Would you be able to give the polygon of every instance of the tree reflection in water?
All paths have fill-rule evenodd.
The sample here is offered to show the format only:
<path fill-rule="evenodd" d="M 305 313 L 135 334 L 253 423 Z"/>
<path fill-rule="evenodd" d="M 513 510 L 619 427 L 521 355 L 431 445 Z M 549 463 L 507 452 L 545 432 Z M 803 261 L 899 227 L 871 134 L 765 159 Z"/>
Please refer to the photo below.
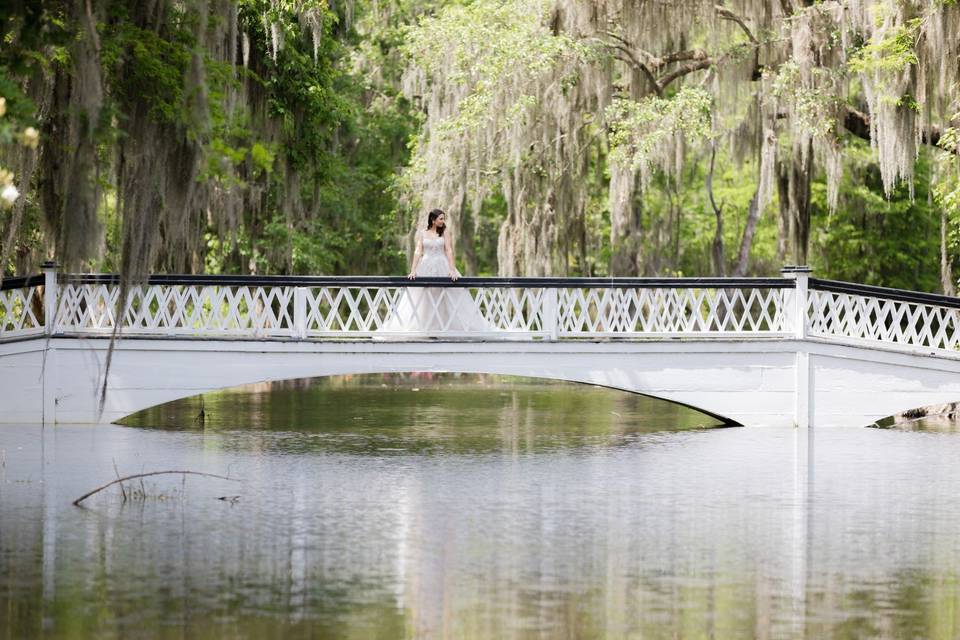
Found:
<path fill-rule="evenodd" d="M 958 573 L 960 553 L 959 440 L 953 435 L 860 429 L 811 432 L 773 429 L 699 429 L 708 419 L 685 409 L 630 394 L 575 385 L 486 377 L 400 375 L 286 383 L 207 395 L 204 427 L 193 422 L 199 400 L 186 400 L 132 417 L 129 426 L 4 427 L 0 435 L 7 465 L 0 470 L 0 629 L 5 637 L 342 637 L 551 638 L 956 637 L 960 635 Z M 244 478 L 240 488 L 211 481 L 156 483 L 155 491 L 184 490 L 181 498 L 124 504 L 113 495 L 96 496 L 86 510 L 69 507 L 71 499 L 113 476 L 113 459 L 122 473 L 176 466 Z M 214 499 L 228 491 L 242 496 L 234 506 Z"/>

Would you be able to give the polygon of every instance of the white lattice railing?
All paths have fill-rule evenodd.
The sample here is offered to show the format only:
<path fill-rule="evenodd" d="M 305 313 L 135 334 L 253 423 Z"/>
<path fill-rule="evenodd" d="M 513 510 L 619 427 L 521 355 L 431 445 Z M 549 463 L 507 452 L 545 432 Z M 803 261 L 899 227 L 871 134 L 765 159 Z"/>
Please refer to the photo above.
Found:
<path fill-rule="evenodd" d="M 132 286 L 128 291 L 120 331 L 126 335 L 193 336 L 200 337 L 287 337 L 294 335 L 293 312 L 293 288 L 288 286 L 257 287 L 253 286 L 217 286 L 163 284 Z M 58 332 L 75 334 L 110 334 L 116 321 L 120 288 L 117 284 L 68 284 L 61 285 L 56 318 Z"/>
<path fill-rule="evenodd" d="M 812 336 L 925 348 L 957 353 L 960 348 L 960 308 L 957 299 L 940 296 L 919 294 L 825 281 L 813 281 L 807 296 L 807 333 Z"/>
<path fill-rule="evenodd" d="M 358 284 L 364 279 L 351 279 L 343 283 L 312 286 L 273 283 L 256 286 L 233 283 L 215 284 L 160 283 L 130 287 L 123 313 L 122 334 L 212 337 L 363 338 L 417 336 L 456 336 L 546 339 L 609 337 L 642 337 L 646 335 L 790 335 L 791 289 L 764 282 L 762 287 L 722 287 L 697 281 L 695 286 L 671 287 L 659 280 L 650 287 L 598 286 L 597 281 L 578 280 L 576 287 L 543 286 L 542 281 L 495 282 L 495 286 L 476 286 L 466 281 L 455 287 L 445 281 L 436 286 L 385 279 L 383 284 Z M 120 286 L 110 281 L 62 284 L 57 311 L 57 332 L 73 334 L 104 334 L 113 331 Z"/>
<path fill-rule="evenodd" d="M 213 337 L 367 337 L 429 333 L 433 335 L 517 333 L 535 335 L 543 332 L 541 313 L 542 290 L 478 288 L 372 287 L 322 287 L 211 285 L 149 285 L 132 287 L 128 293 L 121 330 L 124 335 L 159 335 Z M 106 334 L 111 332 L 115 323 L 119 287 L 115 284 L 68 284 L 62 286 L 57 315 L 57 330 L 64 333 Z"/>
<path fill-rule="evenodd" d="M 43 291 L 43 277 L 17 278 L 19 279 L 4 282 L 5 287 L 0 290 L 0 337 L 7 338 L 16 338 L 41 334 L 44 332 Z"/>
<path fill-rule="evenodd" d="M 379 335 L 458 335 L 462 334 L 492 336 L 507 334 L 536 337 L 543 334 L 546 329 L 544 321 L 545 289 L 477 287 L 321 287 L 304 289 L 304 337 L 331 337 L 341 336 L 360 337 L 375 337 Z"/>
<path fill-rule="evenodd" d="M 123 335 L 176 335 L 241 337 L 367 337 L 429 333 L 439 335 L 510 332 L 535 335 L 543 332 L 541 309 L 543 290 L 508 288 L 365 287 L 361 286 L 323 287 L 217 285 L 165 285 L 133 286 L 127 295 L 122 327 Z M 115 322 L 119 287 L 115 284 L 67 284 L 62 287 L 57 316 L 58 331 L 69 333 L 110 333 Z"/>
<path fill-rule="evenodd" d="M 459 337 L 544 340 L 622 338 L 712 337 L 741 338 L 802 337 L 924 348 L 957 355 L 960 348 L 960 299 L 808 278 L 802 269 L 790 279 L 480 279 L 409 281 L 399 278 L 155 276 L 147 284 L 131 285 L 119 316 L 123 336 L 273 339 L 392 339 L 410 337 Z M 52 270 L 43 275 L 4 281 L 0 287 L 0 340 L 46 333 L 52 335 L 109 335 L 117 322 L 120 285 L 115 277 L 94 275 L 61 276 L 59 284 Z M 45 290 L 57 290 L 57 296 L 47 299 Z M 44 318 L 55 317 L 55 323 L 48 325 Z"/>
<path fill-rule="evenodd" d="M 789 312 L 793 290 L 784 288 L 689 288 L 568 288 L 559 290 L 559 332 L 561 336 L 579 337 L 673 335 L 789 334 L 792 330 Z"/>

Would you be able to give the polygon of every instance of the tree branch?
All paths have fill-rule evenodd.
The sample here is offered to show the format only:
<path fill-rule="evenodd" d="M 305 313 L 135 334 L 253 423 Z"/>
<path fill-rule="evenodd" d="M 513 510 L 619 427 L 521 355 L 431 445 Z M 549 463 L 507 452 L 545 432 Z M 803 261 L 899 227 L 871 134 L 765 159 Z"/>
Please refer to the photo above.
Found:
<path fill-rule="evenodd" d="M 623 60 L 628 64 L 641 72 L 647 79 L 658 96 L 662 96 L 662 88 L 649 65 L 645 62 L 640 60 L 634 52 L 634 48 L 632 44 L 621 36 L 611 31 L 606 31 L 605 35 L 615 40 L 620 44 L 603 43 L 620 51 L 628 56 L 629 60 Z M 649 60 L 655 60 L 651 55 L 645 52 L 640 52 Z"/>
<path fill-rule="evenodd" d="M 701 49 L 692 49 L 672 52 L 659 56 L 655 56 L 636 47 L 628 40 L 613 31 L 607 30 L 603 34 L 616 42 L 604 42 L 604 44 L 626 55 L 628 60 L 617 57 L 642 73 L 647 78 L 656 94 L 661 97 L 667 86 L 677 79 L 699 70 L 708 69 L 729 55 L 725 54 L 718 58 L 711 58 L 707 52 Z M 761 44 L 742 18 L 722 5 L 717 3 L 714 8 L 721 19 L 729 20 L 737 24 L 746 35 L 754 52 L 754 79 L 759 79 L 759 48 Z M 657 78 L 656 73 L 665 66 L 680 62 L 688 62 Z"/>
<path fill-rule="evenodd" d="M 76 499 L 72 504 L 78 507 L 82 501 L 95 494 L 115 484 L 121 483 L 128 480 L 141 478 L 158 475 L 169 474 L 195 475 L 215 478 L 233 481 L 238 481 L 238 479 L 207 473 L 183 470 L 185 471 L 161 471 L 136 474 L 116 479 L 93 490 Z"/>
<path fill-rule="evenodd" d="M 715 165 L 716 145 L 715 140 L 711 145 L 711 152 L 709 170 L 707 175 L 705 184 L 710 204 L 714 212 L 716 220 L 715 232 L 711 248 L 712 259 L 714 271 L 718 276 L 723 277 L 725 273 L 724 248 L 723 237 L 723 204 L 718 206 L 714 198 L 713 185 L 713 180 Z"/>
<path fill-rule="evenodd" d="M 868 115 L 847 105 L 843 124 L 845 129 L 852 134 L 869 142 L 871 139 L 870 124 Z"/>
<path fill-rule="evenodd" d="M 856 136 L 866 141 L 871 141 L 871 137 L 870 116 L 850 106 L 847 106 L 843 124 L 846 130 Z M 921 141 L 932 146 L 937 146 L 940 140 L 942 133 L 938 127 L 934 126 L 930 126 L 929 128 L 921 132 Z"/>
<path fill-rule="evenodd" d="M 654 59 L 655 65 L 658 68 L 666 64 L 688 60 L 696 60 L 700 61 L 709 59 L 709 55 L 701 49 L 696 49 L 692 50 L 687 50 L 669 53 L 661 57 Z"/>
<path fill-rule="evenodd" d="M 762 74 L 762 65 L 760 64 L 759 57 L 761 43 L 749 28 L 741 17 L 720 4 L 716 4 L 715 9 L 720 18 L 735 22 L 747 36 L 752 46 L 753 52 L 753 71 L 750 78 L 754 81 L 761 79 Z"/>
<path fill-rule="evenodd" d="M 619 58 L 619 59 L 642 72 L 649 82 L 658 96 L 662 96 L 662 88 L 650 68 L 636 57 L 626 41 L 612 33 L 607 33 L 623 44 L 618 44 L 604 43 L 626 55 L 628 59 Z"/>
<path fill-rule="evenodd" d="M 719 4 L 714 6 L 717 13 L 721 18 L 735 22 L 744 32 L 752 44 L 758 47 L 760 43 L 758 40 L 740 17 L 725 7 Z"/>
<path fill-rule="evenodd" d="M 661 87 L 665 88 L 675 80 L 696 71 L 708 68 L 713 65 L 713 61 L 709 58 L 682 65 L 673 71 L 661 77 L 659 82 Z"/>

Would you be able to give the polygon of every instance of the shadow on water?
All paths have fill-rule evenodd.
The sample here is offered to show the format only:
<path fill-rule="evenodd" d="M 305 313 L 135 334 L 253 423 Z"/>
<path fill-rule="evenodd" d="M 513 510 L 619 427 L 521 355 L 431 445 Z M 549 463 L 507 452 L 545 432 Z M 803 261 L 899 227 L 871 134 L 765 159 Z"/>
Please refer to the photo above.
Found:
<path fill-rule="evenodd" d="M 125 425 L 145 428 L 230 434 L 239 439 L 256 438 L 262 444 L 292 452 L 316 451 L 375 455 L 408 454 L 554 451 L 558 449 L 611 447 L 629 443 L 646 434 L 724 426 L 714 418 L 679 405 L 631 393 L 586 385 L 506 376 L 433 373 L 406 373 L 343 376 L 258 384 L 179 400 L 134 414 L 120 422 Z"/>

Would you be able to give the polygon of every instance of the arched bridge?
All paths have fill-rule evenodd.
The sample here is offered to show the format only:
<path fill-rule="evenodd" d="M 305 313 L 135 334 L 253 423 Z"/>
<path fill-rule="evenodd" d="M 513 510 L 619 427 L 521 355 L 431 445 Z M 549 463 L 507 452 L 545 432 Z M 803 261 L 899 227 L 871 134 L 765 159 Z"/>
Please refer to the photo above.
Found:
<path fill-rule="evenodd" d="M 116 275 L 60 274 L 49 264 L 42 275 L 4 280 L 0 288 L 0 421 L 11 423 L 112 421 L 156 404 L 216 389 L 256 382 L 325 375 L 401 371 L 441 371 L 522 375 L 590 383 L 641 393 L 688 405 L 739 425 L 862 426 L 909 409 L 960 400 L 960 299 L 811 278 L 806 268 L 787 268 L 781 278 L 633 279 L 549 278 L 418 280 L 384 277 L 297 277 L 155 276 L 124 288 Z M 98 400 L 114 329 L 120 329 L 109 370 L 108 393 L 100 414 Z"/>

